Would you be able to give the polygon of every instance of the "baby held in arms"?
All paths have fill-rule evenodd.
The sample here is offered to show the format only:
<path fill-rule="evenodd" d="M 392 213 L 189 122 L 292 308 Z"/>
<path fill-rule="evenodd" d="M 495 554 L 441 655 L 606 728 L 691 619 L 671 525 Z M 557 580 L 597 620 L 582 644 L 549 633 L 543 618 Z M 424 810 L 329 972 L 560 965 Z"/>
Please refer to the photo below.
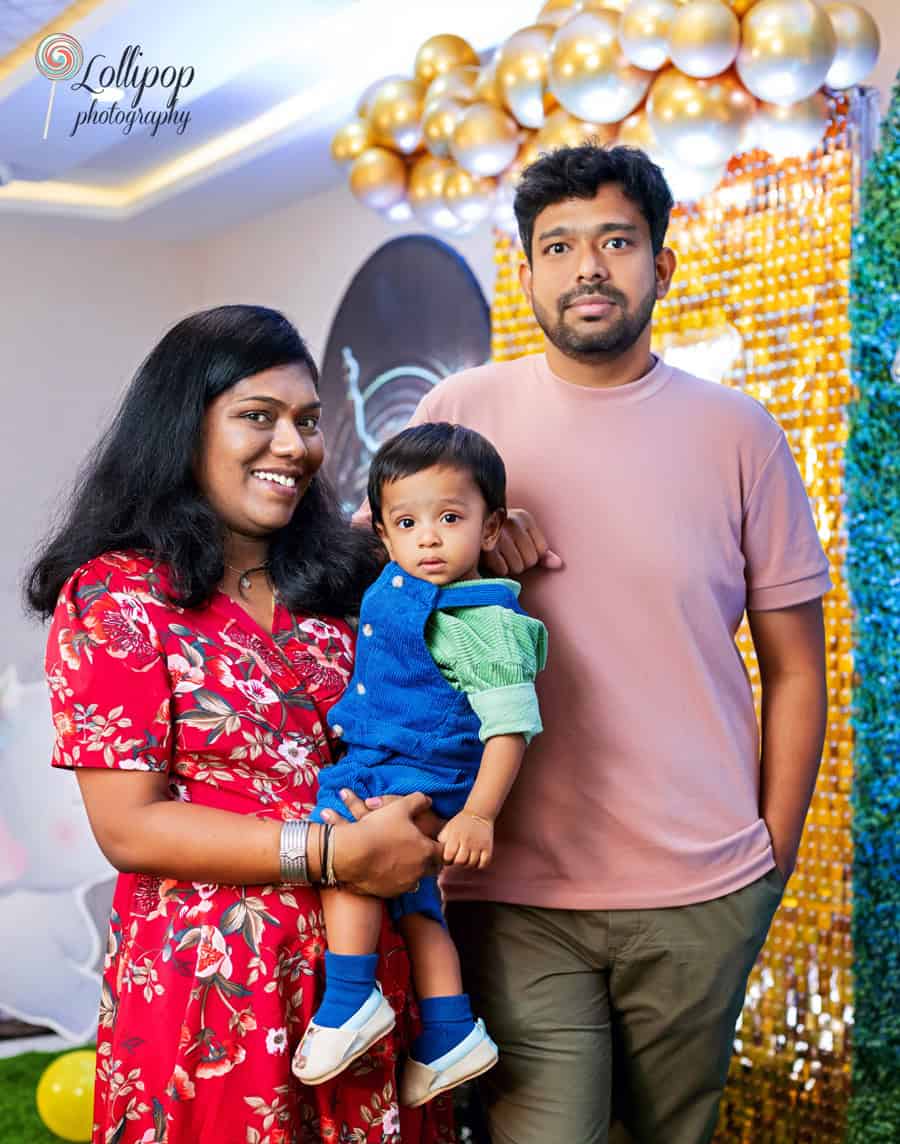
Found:
<path fill-rule="evenodd" d="M 542 729 L 533 679 L 546 662 L 547 634 L 543 624 L 525 614 L 517 602 L 519 585 L 512 580 L 480 578 L 479 558 L 497 544 L 505 517 L 505 469 L 499 454 L 483 436 L 459 426 L 432 422 L 407 429 L 384 444 L 373 459 L 367 486 L 373 523 L 391 559 L 364 597 L 360 617 L 355 670 L 345 695 L 330 712 L 329 722 L 348 750 L 336 765 L 322 770 L 314 822 L 325 808 L 350 817 L 339 792 L 346 788 L 365 798 L 424 791 L 445 823 L 439 835 L 446 864 L 483 869 L 492 858 L 494 825 L 518 772 L 528 741 Z M 458 956 L 445 924 L 437 879 L 428 878 L 390 905 L 408 947 L 423 1023 L 402 1077 L 400 1101 L 413 1108 L 494 1066 L 498 1051 L 463 991 Z M 380 900 L 344 891 L 335 884 L 321 891 L 329 944 L 325 995 L 295 1054 L 293 1071 L 305 1084 L 319 1084 L 341 1072 L 394 1027 L 395 1012 L 376 984 L 376 947 L 383 912 Z"/>

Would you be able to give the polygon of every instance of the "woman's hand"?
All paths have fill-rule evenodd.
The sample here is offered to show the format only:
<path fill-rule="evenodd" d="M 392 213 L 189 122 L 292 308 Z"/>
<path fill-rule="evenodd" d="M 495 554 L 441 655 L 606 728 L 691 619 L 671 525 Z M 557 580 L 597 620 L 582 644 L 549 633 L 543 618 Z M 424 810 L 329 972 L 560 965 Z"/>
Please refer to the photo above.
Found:
<path fill-rule="evenodd" d="M 342 801 L 357 822 L 381 807 L 387 806 L 403 797 L 398 795 L 388 795 L 363 799 L 347 788 L 339 791 Z M 416 826 L 430 838 L 436 839 L 446 822 L 432 810 L 430 805 L 414 816 Z M 326 809 L 321 812 L 322 819 L 333 825 L 341 825 L 347 821 L 334 810 Z"/>
<path fill-rule="evenodd" d="M 400 798 L 367 813 L 355 824 L 344 824 L 337 827 L 334 834 L 335 854 L 334 865 L 336 878 L 346 887 L 360 893 L 381 897 L 394 897 L 413 888 L 423 876 L 437 873 L 442 867 L 442 846 L 421 832 L 416 820 L 430 807 L 430 799 L 422 793 L 414 793 Z"/>
<path fill-rule="evenodd" d="M 482 563 L 493 575 L 502 577 L 518 575 L 537 565 L 549 570 L 556 570 L 563 567 L 563 562 L 559 555 L 550 549 L 544 536 L 529 512 L 523 509 L 510 509 L 504 522 L 497 546 L 482 556 Z"/>

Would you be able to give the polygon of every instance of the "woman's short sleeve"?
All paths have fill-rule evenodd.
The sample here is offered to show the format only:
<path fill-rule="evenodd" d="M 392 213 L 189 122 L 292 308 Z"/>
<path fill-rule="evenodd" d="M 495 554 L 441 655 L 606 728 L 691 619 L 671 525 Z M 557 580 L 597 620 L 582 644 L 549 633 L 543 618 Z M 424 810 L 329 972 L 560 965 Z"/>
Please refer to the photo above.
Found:
<path fill-rule="evenodd" d="M 101 767 L 126 770 L 167 771 L 170 759 L 170 708 L 171 684 L 159 638 L 147 608 L 155 601 L 142 586 L 140 576 L 120 568 L 114 560 L 103 556 L 80 568 L 62 588 L 49 632 L 45 663 L 55 730 L 54 767 Z"/>

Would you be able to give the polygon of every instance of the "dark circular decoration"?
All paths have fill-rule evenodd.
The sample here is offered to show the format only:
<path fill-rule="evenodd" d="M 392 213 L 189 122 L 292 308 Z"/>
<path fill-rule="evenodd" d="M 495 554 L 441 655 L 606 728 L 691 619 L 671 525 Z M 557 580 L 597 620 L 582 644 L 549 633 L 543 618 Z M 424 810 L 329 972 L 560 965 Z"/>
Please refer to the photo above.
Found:
<path fill-rule="evenodd" d="M 463 258 L 447 244 L 429 236 L 409 236 L 391 240 L 374 253 L 357 273 L 340 304 L 328 338 L 322 371 L 321 390 L 329 472 L 346 510 L 353 511 L 364 498 L 370 458 L 381 442 L 405 426 L 421 398 L 444 376 L 485 362 L 490 354 L 490 310 L 477 281 Z"/>

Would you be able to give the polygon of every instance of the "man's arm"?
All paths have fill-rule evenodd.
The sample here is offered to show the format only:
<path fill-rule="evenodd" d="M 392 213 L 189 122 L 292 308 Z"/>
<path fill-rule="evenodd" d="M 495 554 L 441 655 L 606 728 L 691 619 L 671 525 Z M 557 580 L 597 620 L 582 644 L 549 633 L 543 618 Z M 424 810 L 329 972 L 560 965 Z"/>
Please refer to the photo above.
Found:
<path fill-rule="evenodd" d="M 793 870 L 823 748 L 826 727 L 827 699 L 823 613 L 821 598 L 783 609 L 748 612 L 748 618 L 759 665 L 762 685 L 762 741 L 760 811 L 771 836 L 776 863 L 786 880 Z"/>

